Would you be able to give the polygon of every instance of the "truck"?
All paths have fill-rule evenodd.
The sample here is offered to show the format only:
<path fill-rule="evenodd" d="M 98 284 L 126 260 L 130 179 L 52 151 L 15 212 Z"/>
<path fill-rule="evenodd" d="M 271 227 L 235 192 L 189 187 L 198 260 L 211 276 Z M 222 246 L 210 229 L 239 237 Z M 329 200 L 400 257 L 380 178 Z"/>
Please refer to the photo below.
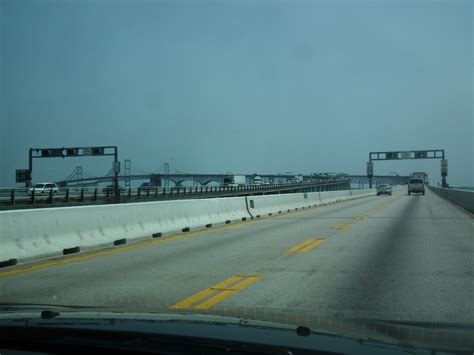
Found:
<path fill-rule="evenodd" d="M 262 180 L 260 176 L 258 175 L 254 175 L 253 182 L 254 185 L 262 185 Z"/>
<path fill-rule="evenodd" d="M 292 183 L 299 183 L 303 182 L 303 176 L 301 175 L 295 175 L 292 179 Z"/>
<path fill-rule="evenodd" d="M 411 193 L 420 193 L 423 195 L 425 195 L 425 186 L 424 182 L 421 178 L 417 177 L 411 177 L 408 183 L 408 195 L 411 195 Z"/>
<path fill-rule="evenodd" d="M 245 175 L 227 175 L 224 179 L 224 186 L 234 187 L 239 186 L 246 185 L 246 179 Z"/>
<path fill-rule="evenodd" d="M 423 180 L 423 182 L 426 182 L 427 180 L 427 174 L 424 172 L 412 172 L 414 173 L 410 176 L 413 178 L 417 178 Z"/>

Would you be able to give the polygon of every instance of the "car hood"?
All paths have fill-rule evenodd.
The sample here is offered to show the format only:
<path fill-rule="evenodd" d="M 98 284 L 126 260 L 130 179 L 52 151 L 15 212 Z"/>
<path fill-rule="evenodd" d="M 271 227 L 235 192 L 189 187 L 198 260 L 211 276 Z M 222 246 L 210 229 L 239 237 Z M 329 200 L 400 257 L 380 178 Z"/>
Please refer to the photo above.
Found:
<path fill-rule="evenodd" d="M 472 336 L 474 325 L 470 324 L 423 322 L 392 320 L 332 318 L 318 316 L 309 312 L 287 312 L 276 309 L 248 307 L 224 307 L 214 310 L 192 310 L 112 308 L 45 305 L 0 305 L 0 327 L 13 320 L 17 326 L 22 319 L 25 325 L 31 326 L 40 325 L 59 325 L 67 327 L 88 327 L 113 330 L 128 330 L 188 336 L 202 335 L 235 341 L 244 340 L 251 335 L 248 331 L 257 329 L 269 331 L 278 331 L 278 335 L 271 335 L 271 345 L 279 345 L 274 342 L 279 339 L 283 342 L 288 341 L 283 334 L 301 337 L 310 336 L 336 337 L 346 341 L 356 341 L 360 344 L 367 342 L 374 342 L 390 346 L 435 350 L 460 351 L 468 351 L 474 349 L 474 340 Z"/>

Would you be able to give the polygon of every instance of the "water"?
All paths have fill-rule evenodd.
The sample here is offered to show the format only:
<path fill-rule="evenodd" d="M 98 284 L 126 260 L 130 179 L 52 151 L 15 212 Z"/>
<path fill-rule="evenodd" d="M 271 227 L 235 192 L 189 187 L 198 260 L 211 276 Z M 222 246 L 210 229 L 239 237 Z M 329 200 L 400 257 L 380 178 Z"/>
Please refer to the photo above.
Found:
<path fill-rule="evenodd" d="M 470 191 L 474 191 L 474 187 L 452 187 L 455 189 L 466 190 Z"/>

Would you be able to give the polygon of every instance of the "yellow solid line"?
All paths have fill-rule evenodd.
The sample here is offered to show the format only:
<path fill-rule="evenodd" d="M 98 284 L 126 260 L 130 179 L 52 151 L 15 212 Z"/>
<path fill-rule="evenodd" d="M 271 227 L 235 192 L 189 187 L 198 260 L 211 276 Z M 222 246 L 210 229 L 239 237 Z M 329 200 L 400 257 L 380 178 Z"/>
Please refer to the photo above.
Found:
<path fill-rule="evenodd" d="M 133 243 L 129 245 L 118 247 L 113 247 L 113 249 L 87 252 L 83 255 L 66 257 L 67 258 L 56 260 L 49 260 L 25 266 L 18 267 L 10 270 L 0 271 L 0 277 L 5 276 L 9 276 L 56 266 L 77 262 L 111 254 L 120 253 L 124 251 L 131 250 L 151 245 L 169 242 L 170 241 L 186 238 L 211 232 L 217 232 L 223 230 L 237 227 L 243 225 L 254 224 L 261 221 L 259 219 L 254 221 L 249 221 L 213 228 L 212 230 L 206 229 L 175 235 L 154 240 L 147 240 Z"/>
<path fill-rule="evenodd" d="M 321 245 L 325 242 L 326 242 L 327 238 L 317 238 L 316 241 L 315 241 L 311 244 L 298 251 L 298 253 L 303 254 L 307 253 L 308 252 L 314 248 Z"/>
<path fill-rule="evenodd" d="M 85 255 L 75 256 L 57 260 L 50 260 L 42 262 L 36 262 L 35 264 L 28 266 L 16 267 L 13 269 L 4 271 L 0 271 L 0 277 L 9 276 L 43 269 L 86 260 L 101 256 L 109 255 L 139 248 L 155 244 L 163 243 L 202 234 L 238 227 L 242 225 L 254 224 L 258 222 L 271 220 L 273 219 L 277 220 L 280 215 L 275 215 L 268 218 L 264 218 L 237 223 L 220 227 L 214 228 L 211 230 L 205 229 L 193 232 L 158 239 L 139 242 L 135 242 L 130 245 L 119 247 L 114 247 L 114 249 L 89 252 Z M 309 212 L 312 209 L 306 209 L 286 213 L 284 215 Z M 375 196 L 364 197 L 367 198 L 371 198 Z M 349 200 L 346 202 L 351 202 L 354 200 Z"/>
<path fill-rule="evenodd" d="M 311 238 L 307 240 L 294 246 L 286 251 L 286 254 L 294 253 L 299 251 L 299 250 L 312 243 L 316 241 L 316 239 L 315 238 Z"/>

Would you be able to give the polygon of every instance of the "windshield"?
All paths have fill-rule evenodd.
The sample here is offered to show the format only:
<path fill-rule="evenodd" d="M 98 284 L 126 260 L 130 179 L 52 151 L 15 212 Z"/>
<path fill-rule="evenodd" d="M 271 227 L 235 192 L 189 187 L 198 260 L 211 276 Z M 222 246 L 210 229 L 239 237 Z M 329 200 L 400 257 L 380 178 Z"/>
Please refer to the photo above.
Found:
<path fill-rule="evenodd" d="M 393 320 L 431 324 L 474 324 L 473 229 L 474 148 L 473 131 L 473 1 L 463 0 L 312 1 L 222 0 L 98 1 L 0 0 L 0 291 L 0 303 L 107 307 L 126 312 L 210 312 L 245 316 L 265 313 L 306 314 L 336 319 Z"/>

